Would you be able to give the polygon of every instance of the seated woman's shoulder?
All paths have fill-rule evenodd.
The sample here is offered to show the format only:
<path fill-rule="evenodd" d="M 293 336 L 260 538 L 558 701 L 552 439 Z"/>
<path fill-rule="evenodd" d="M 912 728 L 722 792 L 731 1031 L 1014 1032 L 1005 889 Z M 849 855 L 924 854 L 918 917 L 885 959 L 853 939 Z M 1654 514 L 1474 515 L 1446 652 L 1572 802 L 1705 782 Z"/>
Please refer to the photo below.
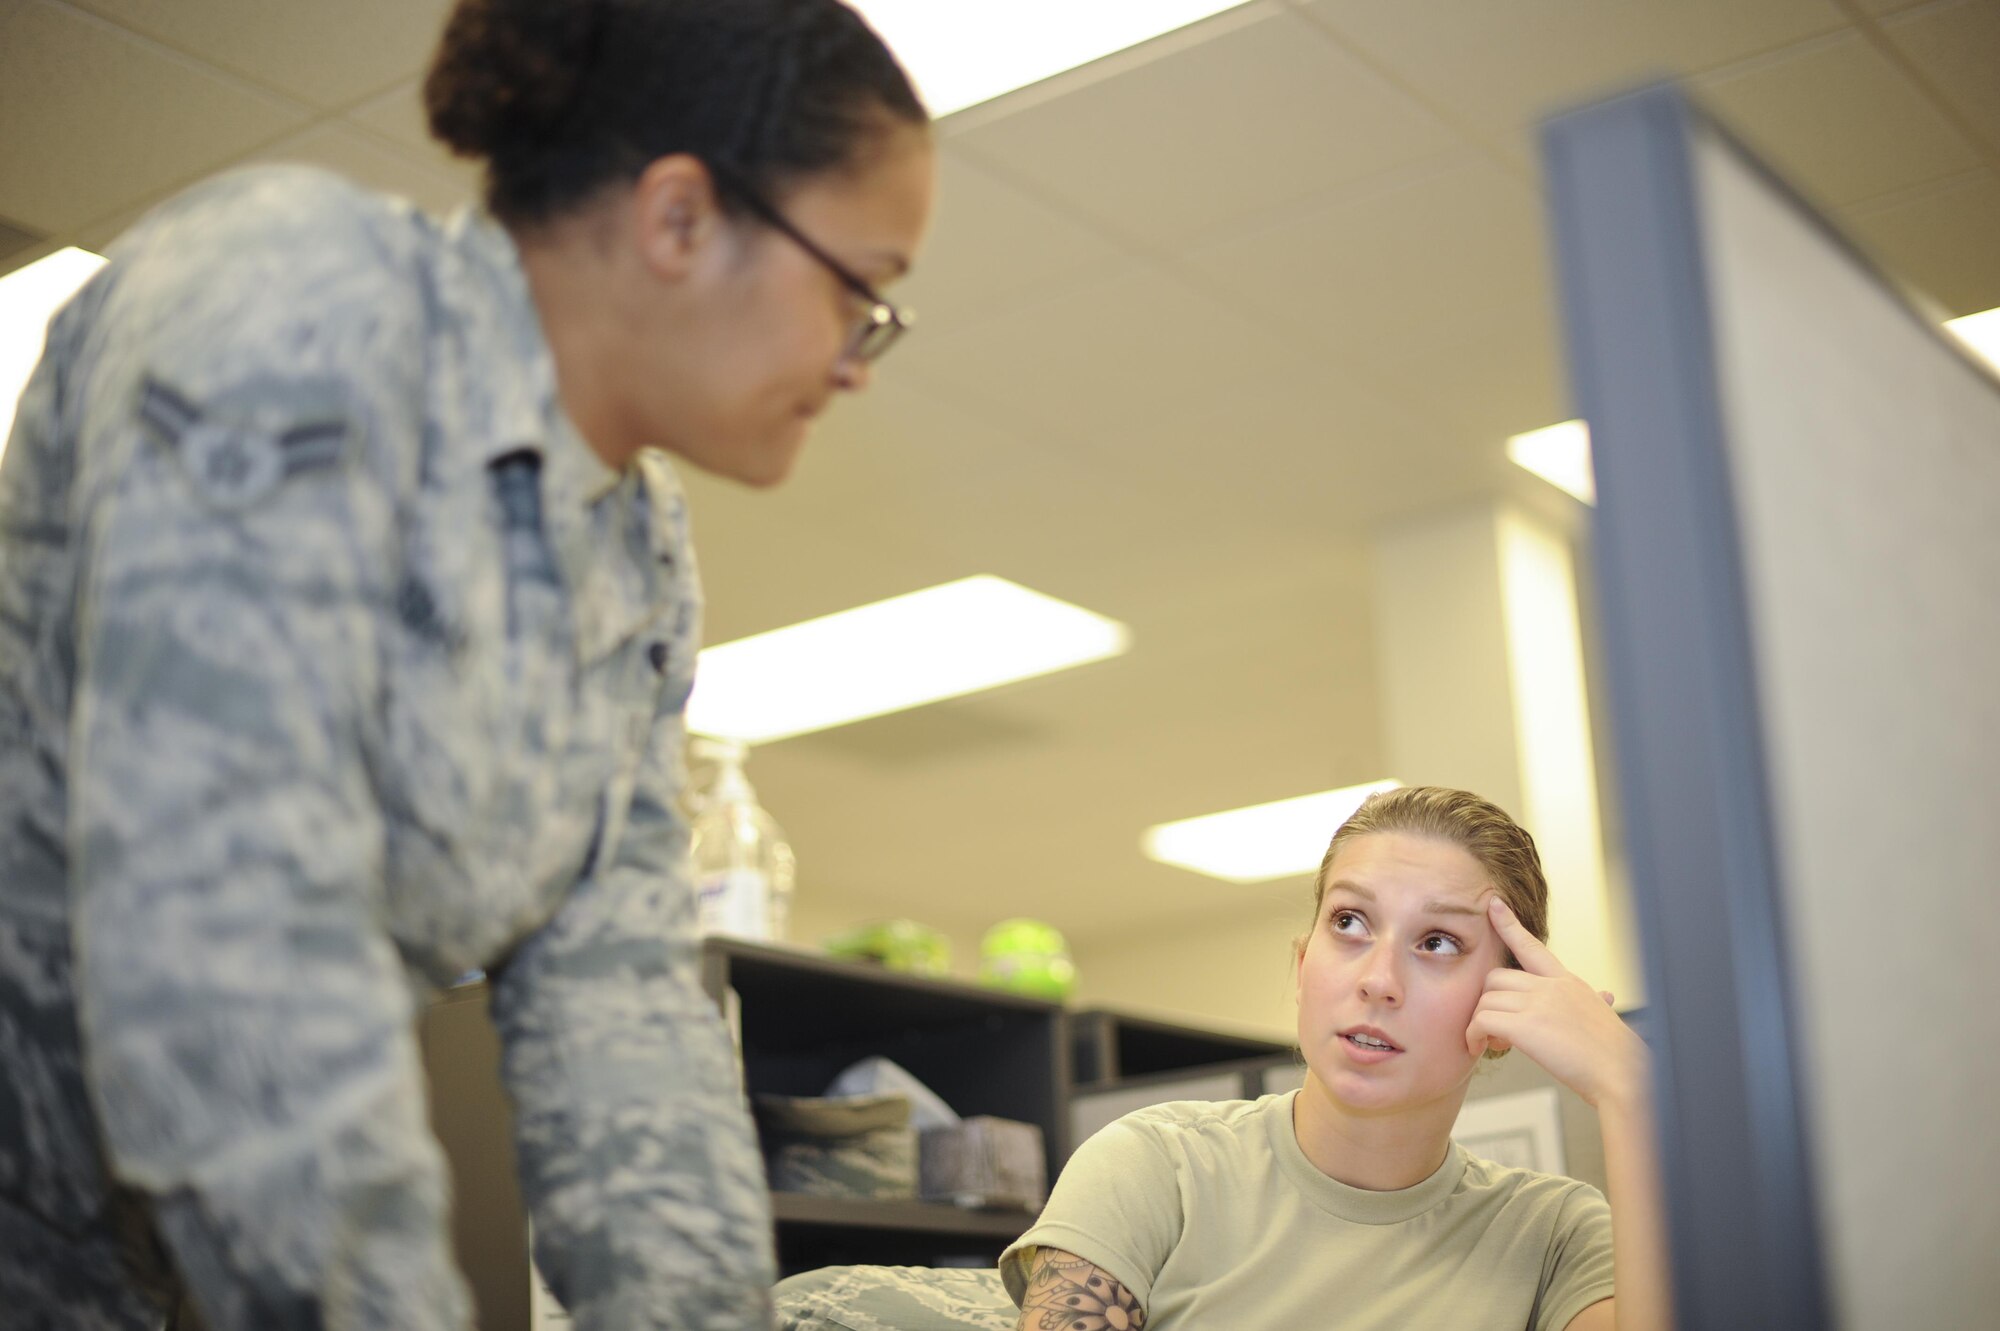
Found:
<path fill-rule="evenodd" d="M 1265 1116 L 1272 1111 L 1273 1096 L 1255 1100 L 1193 1100 L 1165 1102 L 1131 1111 L 1116 1122 L 1125 1130 L 1183 1147 L 1197 1141 L 1235 1142 L 1263 1135 Z"/>
<path fill-rule="evenodd" d="M 1489 1191 L 1515 1202 L 1560 1205 L 1566 1200 L 1582 1201 L 1594 1197 L 1602 1199 L 1601 1191 L 1589 1183 L 1573 1177 L 1500 1163 L 1466 1151 L 1467 1164 L 1463 1188 Z"/>

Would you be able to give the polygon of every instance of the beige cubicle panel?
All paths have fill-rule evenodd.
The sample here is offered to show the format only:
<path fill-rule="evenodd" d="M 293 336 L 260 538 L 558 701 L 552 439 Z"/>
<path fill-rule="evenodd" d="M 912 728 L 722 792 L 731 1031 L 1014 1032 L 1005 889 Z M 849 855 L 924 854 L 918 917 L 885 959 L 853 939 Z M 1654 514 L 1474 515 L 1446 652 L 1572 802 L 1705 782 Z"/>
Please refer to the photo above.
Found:
<path fill-rule="evenodd" d="M 1989 952 L 2000 931 L 2000 817 L 2000 381 L 1675 88 L 1655 88 L 1554 121 L 1546 139 L 1574 378 L 1592 430 L 1600 503 L 1594 538 L 1623 808 L 1655 1042 L 1679 1315 L 1687 1328 L 1988 1326 L 2000 1304 L 2000 1061 L 1991 1051 L 2000 973 Z"/>

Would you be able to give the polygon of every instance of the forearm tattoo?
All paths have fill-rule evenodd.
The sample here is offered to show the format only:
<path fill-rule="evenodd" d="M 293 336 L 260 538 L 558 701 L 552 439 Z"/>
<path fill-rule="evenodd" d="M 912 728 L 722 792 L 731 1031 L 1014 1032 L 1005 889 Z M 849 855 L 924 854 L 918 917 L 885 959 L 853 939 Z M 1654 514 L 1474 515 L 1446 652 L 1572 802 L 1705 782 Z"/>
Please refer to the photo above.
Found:
<path fill-rule="evenodd" d="M 1033 1256 L 1017 1331 L 1144 1331 L 1147 1313 L 1123 1284 L 1091 1263 L 1062 1250 L 1041 1247 Z"/>

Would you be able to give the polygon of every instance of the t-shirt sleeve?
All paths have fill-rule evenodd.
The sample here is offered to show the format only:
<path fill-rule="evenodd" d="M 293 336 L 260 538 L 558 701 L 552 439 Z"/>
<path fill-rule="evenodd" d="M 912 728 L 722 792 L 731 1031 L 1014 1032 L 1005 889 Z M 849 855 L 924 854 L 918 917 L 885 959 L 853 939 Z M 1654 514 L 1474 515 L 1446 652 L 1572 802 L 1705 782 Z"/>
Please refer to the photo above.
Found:
<path fill-rule="evenodd" d="M 1027 1290 L 1029 1261 L 1035 1249 L 1048 1246 L 1070 1252 L 1114 1276 L 1144 1306 L 1150 1299 L 1153 1283 L 1180 1237 L 1183 1226 L 1182 1200 L 1176 1172 L 1156 1126 L 1128 1115 L 1085 1140 L 1065 1166 L 1039 1221 L 1001 1256 L 1000 1269 L 1009 1294 L 1019 1307 Z"/>
<path fill-rule="evenodd" d="M 1592 1186 L 1578 1185 L 1563 1196 L 1545 1260 L 1532 1331 L 1562 1331 L 1583 1308 L 1614 1295 L 1611 1211 L 1603 1194 Z"/>

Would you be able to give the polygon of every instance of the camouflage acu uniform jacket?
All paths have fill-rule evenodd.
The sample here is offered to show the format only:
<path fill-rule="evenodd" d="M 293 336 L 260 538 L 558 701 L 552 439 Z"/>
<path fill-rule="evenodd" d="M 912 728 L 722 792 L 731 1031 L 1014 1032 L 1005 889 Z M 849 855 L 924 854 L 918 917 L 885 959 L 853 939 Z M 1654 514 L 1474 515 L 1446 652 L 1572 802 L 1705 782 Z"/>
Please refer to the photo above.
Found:
<path fill-rule="evenodd" d="M 603 469 L 556 404 L 553 367 L 511 239 L 483 214 L 462 214 L 448 228 L 314 171 L 278 167 L 225 176 L 163 208 L 113 248 L 109 265 L 55 319 L 0 468 L 0 1292 L 0 1307 L 36 1326 L 155 1326 L 180 1274 L 213 1328 L 462 1328 L 468 1300 L 449 1253 L 442 1158 L 427 1128 L 411 1017 L 430 987 L 477 967 L 488 970 L 541 1267 L 582 1328 L 767 1326 L 772 1263 L 763 1175 L 723 1026 L 699 987 L 683 824 L 673 807 L 700 608 L 682 497 L 664 458 L 647 453 L 622 475 Z"/>

